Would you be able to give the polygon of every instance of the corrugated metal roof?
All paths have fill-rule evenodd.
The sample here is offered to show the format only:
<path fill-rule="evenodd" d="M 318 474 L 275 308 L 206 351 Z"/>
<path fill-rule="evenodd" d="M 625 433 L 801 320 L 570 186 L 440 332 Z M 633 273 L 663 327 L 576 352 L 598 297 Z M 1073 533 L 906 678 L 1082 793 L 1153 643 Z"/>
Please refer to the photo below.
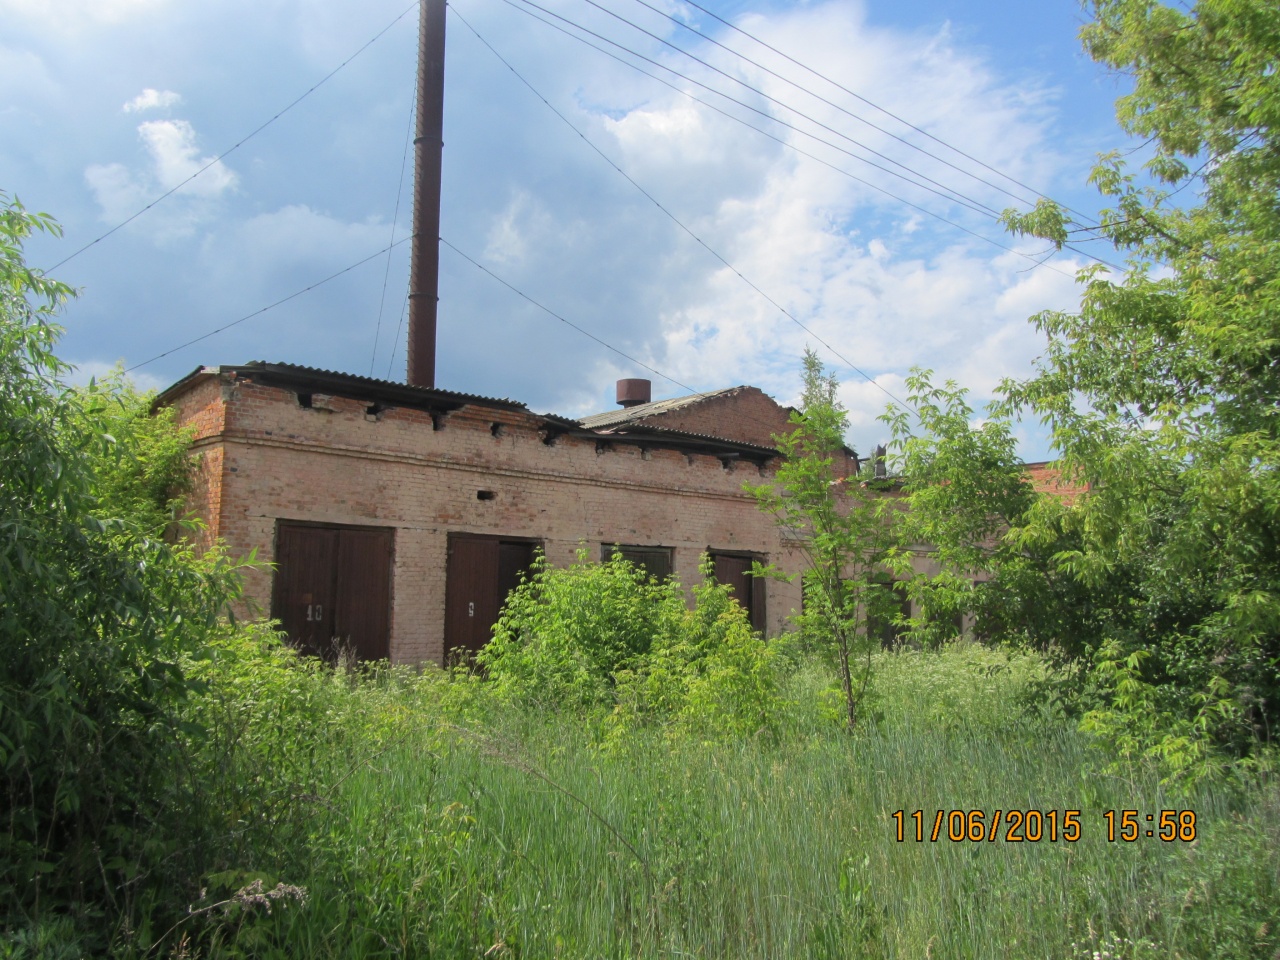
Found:
<path fill-rule="evenodd" d="M 466 405 L 472 405 L 511 410 L 526 410 L 526 405 L 521 402 L 439 389 L 414 386 L 404 383 L 286 363 L 252 362 L 246 364 L 199 368 L 162 392 L 157 398 L 156 405 L 162 405 L 200 374 L 232 374 L 238 377 L 250 378 L 267 385 L 279 385 L 294 389 L 331 393 L 384 402 L 390 405 L 454 409 Z"/>
<path fill-rule="evenodd" d="M 583 418 L 578 422 L 590 429 L 599 429 L 640 420 L 674 411 L 714 397 L 725 395 L 744 388 L 742 385 L 680 397 L 656 401 L 627 408 L 599 413 Z"/>
<path fill-rule="evenodd" d="M 252 361 L 244 365 L 220 368 L 239 373 L 290 373 L 368 385 L 397 392 L 407 390 L 427 396 L 437 396 L 444 399 L 456 400 L 478 405 L 518 409 L 527 409 L 524 403 L 506 398 L 496 398 L 435 388 L 418 387 L 399 381 L 394 381 L 288 363 L 276 362 Z"/>
<path fill-rule="evenodd" d="M 778 452 L 775 448 L 727 438 L 678 430 L 647 424 L 629 424 L 613 429 L 605 429 L 595 428 L 591 431 L 601 437 L 637 440 L 644 437 L 650 437 L 656 440 L 684 440 L 716 446 L 723 449 L 763 456 L 767 458 L 778 456 Z"/>
<path fill-rule="evenodd" d="M 184 388 L 202 376 L 232 375 L 267 385 L 303 392 L 330 393 L 362 400 L 380 401 L 388 405 L 437 410 L 448 410 L 470 405 L 501 409 L 527 411 L 527 406 L 521 402 L 409 385 L 403 383 L 285 363 L 254 361 L 247 364 L 198 368 L 169 387 L 156 398 L 155 406 L 163 406 L 181 393 Z M 773 448 L 725 438 L 682 431 L 634 421 L 652 413 L 655 407 L 664 412 L 740 389 L 735 387 L 640 406 L 618 412 L 625 416 L 619 418 L 613 413 L 587 418 L 593 422 L 612 417 L 611 424 L 597 425 L 548 413 L 539 416 L 546 426 L 574 436 L 590 437 L 630 444 L 650 444 L 717 455 L 734 455 L 761 462 L 778 455 Z"/>

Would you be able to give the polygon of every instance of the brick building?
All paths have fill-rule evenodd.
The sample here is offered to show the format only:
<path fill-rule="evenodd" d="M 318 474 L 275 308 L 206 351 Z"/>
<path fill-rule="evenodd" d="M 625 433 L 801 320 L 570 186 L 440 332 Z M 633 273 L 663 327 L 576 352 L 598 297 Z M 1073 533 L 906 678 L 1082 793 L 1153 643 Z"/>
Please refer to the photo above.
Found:
<path fill-rule="evenodd" d="M 742 488 L 773 476 L 778 457 L 768 438 L 787 429 L 789 410 L 751 386 L 649 403 L 646 381 L 619 381 L 620 410 L 578 420 L 530 412 L 524 404 L 283 364 L 252 363 L 198 369 L 163 392 L 156 403 L 175 407 L 180 422 L 194 426 L 198 468 L 191 508 L 207 522 L 206 537 L 221 538 L 235 555 L 256 554 L 275 567 L 249 574 L 245 591 L 256 611 L 279 619 L 295 643 L 323 654 L 338 637 L 366 659 L 388 657 L 397 662 L 443 661 L 454 651 L 474 650 L 487 641 L 502 600 L 540 548 L 555 565 L 569 564 L 581 548 L 597 559 L 617 550 L 658 574 L 673 573 L 686 585 L 695 582 L 702 553 L 712 554 L 717 578 L 731 584 L 759 629 L 776 634 L 800 602 L 798 583 L 756 580 L 745 573 L 756 558 L 798 573 L 802 556 Z M 845 449 L 837 466 L 846 475 L 857 471 L 857 457 Z"/>

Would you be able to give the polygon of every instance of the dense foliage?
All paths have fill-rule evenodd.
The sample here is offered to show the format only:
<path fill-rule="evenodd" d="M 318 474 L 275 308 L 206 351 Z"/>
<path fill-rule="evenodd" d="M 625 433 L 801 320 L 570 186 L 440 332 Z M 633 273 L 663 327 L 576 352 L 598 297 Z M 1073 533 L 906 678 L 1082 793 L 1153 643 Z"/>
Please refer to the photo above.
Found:
<path fill-rule="evenodd" d="M 948 573 L 912 585 L 917 599 L 946 613 L 974 612 L 982 635 L 1034 644 L 1059 658 L 1052 694 L 1125 755 L 1158 761 L 1169 776 L 1195 778 L 1257 763 L 1280 710 L 1280 204 L 1280 147 L 1273 128 L 1280 113 L 1280 11 L 1267 0 L 1206 0 L 1183 10 L 1149 0 L 1093 0 L 1095 19 L 1081 34 L 1092 57 L 1132 78 L 1134 90 L 1118 103 L 1120 125 L 1150 146 L 1143 171 L 1131 172 L 1120 153 L 1102 157 L 1091 179 L 1113 204 L 1094 224 L 1046 200 L 1032 214 L 1006 214 L 1011 229 L 1044 237 L 1063 247 L 1103 239 L 1129 258 L 1123 273 L 1096 264 L 1083 270 L 1079 312 L 1046 311 L 1033 318 L 1049 344 L 1032 377 L 1002 384 L 999 402 L 977 430 L 963 392 L 952 383 L 938 389 L 920 372 L 910 382 L 919 420 L 890 412 L 907 486 L 912 540 L 931 544 Z M 1015 417 L 1038 417 L 1049 426 L 1065 479 L 1089 490 L 1078 497 L 1034 497 L 1012 454 Z"/>
<path fill-rule="evenodd" d="M 135 501 L 119 499 L 112 469 L 97 469 L 117 461 L 116 441 L 85 408 L 86 394 L 66 390 L 58 380 L 66 367 L 52 353 L 58 331 L 51 319 L 71 291 L 24 265 L 21 244 L 35 230 L 57 230 L 53 223 L 0 194 L 0 775 L 0 910 L 6 915 L 110 911 L 114 917 L 128 918 L 146 878 L 171 866 L 190 798 L 180 706 L 194 687 L 178 663 L 209 639 L 238 581 L 214 556 L 197 561 L 186 548 L 169 546 L 157 537 L 158 508 L 135 515 Z"/>
<path fill-rule="evenodd" d="M 693 588 L 694 606 L 688 608 L 681 585 L 673 578 L 659 582 L 618 555 L 603 563 L 588 562 L 584 552 L 570 568 L 554 568 L 543 558 L 536 559 L 532 573 L 509 597 L 489 643 L 477 657 L 496 693 L 502 698 L 552 711 L 607 708 L 614 739 L 648 720 L 675 722 L 713 734 L 748 733 L 774 728 L 785 705 L 779 694 L 779 640 L 769 644 L 752 631 L 747 615 L 726 586 L 713 582 L 710 566 L 703 566 L 703 581 Z"/>
<path fill-rule="evenodd" d="M 183 498 L 191 487 L 191 464 L 188 456 L 193 430 L 176 426 L 176 411 L 170 406 L 152 410 L 153 395 L 139 391 L 118 368 L 105 377 L 65 391 L 61 422 L 65 431 L 68 427 L 110 438 L 106 443 L 87 445 L 82 451 L 90 460 L 96 514 L 102 518 L 127 517 L 140 528 L 159 534 L 177 531 Z"/>
<path fill-rule="evenodd" d="M 1179 765 L 1198 764 L 1215 745 L 1247 757 L 1280 717 L 1280 282 L 1280 73 L 1280 11 L 1268 0 L 1204 0 L 1185 10 L 1143 0 L 1095 0 L 1095 19 L 1081 34 L 1092 57 L 1133 79 L 1133 91 L 1117 103 L 1122 128 L 1151 145 L 1142 176 L 1129 171 L 1118 153 L 1102 158 L 1091 179 L 1112 203 L 1095 226 L 1073 222 L 1067 212 L 1046 201 L 1032 215 L 1008 217 L 1013 228 L 1058 242 L 1103 237 L 1129 257 L 1123 276 L 1096 265 L 1085 270 L 1079 313 L 1045 312 L 1034 319 L 1049 338 L 1049 348 L 1034 377 L 1004 385 L 1007 410 L 1038 415 L 1050 425 L 1064 468 L 1093 488 L 1074 510 L 1028 524 L 1021 538 L 1030 547 L 1053 550 L 1054 564 L 1089 589 L 1097 612 L 1089 643 L 1097 659 L 1096 679 L 1113 694 L 1090 718 L 1096 730 Z"/>

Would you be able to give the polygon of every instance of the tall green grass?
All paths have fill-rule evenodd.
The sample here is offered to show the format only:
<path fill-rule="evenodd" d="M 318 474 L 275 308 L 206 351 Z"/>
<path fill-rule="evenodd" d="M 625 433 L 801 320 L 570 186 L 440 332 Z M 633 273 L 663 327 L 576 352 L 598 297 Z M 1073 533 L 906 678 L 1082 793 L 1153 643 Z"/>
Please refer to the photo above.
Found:
<path fill-rule="evenodd" d="M 776 958 L 1274 957 L 1280 941 L 1280 802 L 1274 782 L 1171 796 L 1148 769 L 1120 778 L 1096 773 L 1108 758 L 1069 724 L 1045 715 L 1031 721 L 1019 696 L 1042 668 L 1038 661 L 970 646 L 886 655 L 878 662 L 877 724 L 853 738 L 823 712 L 824 693 L 834 679 L 822 664 L 802 660 L 792 674 L 789 734 L 703 741 L 693 734 L 655 725 L 612 736 L 602 718 L 531 713 L 502 705 L 477 681 L 391 671 L 365 678 L 292 666 L 283 657 L 235 674 L 236 692 L 214 720 L 238 731 L 237 750 L 227 754 L 223 826 L 224 843 L 204 848 L 197 870 L 206 894 L 166 929 L 147 930 L 152 956 L 267 957 L 635 957 Z M 1082 810 L 1080 842 L 896 842 L 893 811 L 996 809 Z M 1107 842 L 1103 810 L 1194 809 L 1198 817 L 1196 842 Z M 284 895 L 266 907 L 237 892 L 254 879 L 306 888 L 304 904 Z"/>

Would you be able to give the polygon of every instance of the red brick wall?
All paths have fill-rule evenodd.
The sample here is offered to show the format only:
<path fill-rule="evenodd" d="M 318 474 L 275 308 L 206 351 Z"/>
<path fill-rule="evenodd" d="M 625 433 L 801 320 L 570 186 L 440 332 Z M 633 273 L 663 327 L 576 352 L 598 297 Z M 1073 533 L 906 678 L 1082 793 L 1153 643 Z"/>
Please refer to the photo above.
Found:
<path fill-rule="evenodd" d="M 1067 503 L 1073 502 L 1077 496 L 1089 489 L 1087 484 L 1082 484 L 1063 479 L 1061 470 L 1049 461 L 1024 464 L 1025 475 L 1036 492 L 1054 494 Z"/>
<path fill-rule="evenodd" d="M 193 502 L 236 555 L 255 549 L 264 562 L 273 559 L 277 519 L 393 527 L 395 531 L 391 657 L 400 662 L 440 661 L 443 651 L 447 535 L 453 531 L 541 539 L 552 563 L 568 564 L 583 541 L 594 559 L 603 543 L 651 544 L 674 548 L 675 572 L 684 584 L 695 582 L 700 554 L 708 548 L 765 554 L 785 569 L 798 570 L 799 555 L 784 548 L 777 528 L 742 491 L 744 481 L 758 482 L 769 473 L 744 463 L 727 471 L 717 457 L 654 449 L 648 452 L 615 440 L 599 453 L 595 439 L 564 437 L 544 445 L 535 416 L 470 406 L 445 417 L 436 431 L 428 414 L 399 408 L 369 416 L 364 402 L 314 395 L 309 410 L 290 391 L 213 378 L 195 384 L 175 402 L 181 418 L 198 424 L 203 476 Z M 768 583 L 766 607 L 769 633 L 778 633 L 799 601 L 799 584 Z M 270 612 L 271 572 L 250 573 L 245 589 L 262 614 Z M 781 409 L 753 388 L 736 402 L 744 409 Z M 493 491 L 494 499 L 477 500 L 478 490 Z"/>
<path fill-rule="evenodd" d="M 206 527 L 196 538 L 201 547 L 208 547 L 219 535 L 222 505 L 223 449 L 221 440 L 225 424 L 225 404 L 218 376 L 201 376 L 173 402 L 178 422 L 195 429 L 192 452 L 194 462 L 193 485 L 187 500 L 189 510 L 204 521 Z"/>
<path fill-rule="evenodd" d="M 774 446 L 773 435 L 791 431 L 787 410 L 756 387 L 743 386 L 672 411 L 653 416 L 642 421 L 647 425 L 724 438 L 770 447 Z"/>

